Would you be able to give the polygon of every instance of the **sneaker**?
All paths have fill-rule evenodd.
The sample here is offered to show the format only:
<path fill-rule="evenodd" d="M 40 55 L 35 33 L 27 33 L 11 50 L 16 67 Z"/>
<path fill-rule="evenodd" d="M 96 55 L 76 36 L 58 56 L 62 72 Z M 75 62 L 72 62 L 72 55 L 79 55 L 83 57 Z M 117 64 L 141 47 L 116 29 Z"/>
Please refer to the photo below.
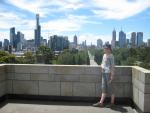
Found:
<path fill-rule="evenodd" d="M 95 107 L 104 107 L 104 104 L 99 102 L 96 103 L 92 105 Z"/>

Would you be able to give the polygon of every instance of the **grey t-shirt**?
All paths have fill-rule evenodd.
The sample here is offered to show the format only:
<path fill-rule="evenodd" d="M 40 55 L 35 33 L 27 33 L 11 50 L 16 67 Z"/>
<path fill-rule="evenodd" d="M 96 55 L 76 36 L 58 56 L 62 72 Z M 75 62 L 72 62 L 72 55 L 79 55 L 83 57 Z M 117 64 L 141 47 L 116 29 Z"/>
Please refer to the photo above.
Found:
<path fill-rule="evenodd" d="M 114 58 L 113 54 L 109 54 L 109 55 L 104 54 L 103 57 L 101 66 L 102 68 L 102 72 L 105 73 L 109 73 L 114 72 L 114 64 L 115 66 L 114 62 Z"/>

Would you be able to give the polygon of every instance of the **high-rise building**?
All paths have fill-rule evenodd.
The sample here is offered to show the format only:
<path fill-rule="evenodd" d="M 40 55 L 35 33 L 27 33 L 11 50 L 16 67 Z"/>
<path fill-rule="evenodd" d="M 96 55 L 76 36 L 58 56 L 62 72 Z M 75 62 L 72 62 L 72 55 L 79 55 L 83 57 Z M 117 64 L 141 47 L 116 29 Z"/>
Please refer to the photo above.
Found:
<path fill-rule="evenodd" d="M 143 32 L 137 32 L 136 44 L 138 47 L 143 45 Z"/>
<path fill-rule="evenodd" d="M 147 46 L 150 47 L 150 39 L 148 39 L 147 42 Z"/>
<path fill-rule="evenodd" d="M 74 39 L 74 43 L 77 48 L 77 43 L 78 45 L 77 40 L 77 36 L 75 34 Z"/>
<path fill-rule="evenodd" d="M 41 44 L 41 26 L 39 24 L 39 14 L 36 14 L 36 23 L 35 36 L 35 46 L 36 48 L 40 46 Z"/>
<path fill-rule="evenodd" d="M 119 33 L 119 47 L 122 48 L 126 47 L 126 34 L 121 30 Z"/>
<path fill-rule="evenodd" d="M 97 42 L 97 48 L 102 49 L 103 47 L 103 41 L 100 39 L 98 39 Z"/>
<path fill-rule="evenodd" d="M 48 41 L 49 49 L 50 47 L 52 51 L 63 51 L 63 49 L 65 49 L 69 48 L 69 44 L 68 37 L 66 37 L 54 35 L 55 36 L 50 36 L 50 40 Z"/>
<path fill-rule="evenodd" d="M 132 32 L 131 35 L 131 47 L 136 47 L 136 32 Z"/>
<path fill-rule="evenodd" d="M 6 51 L 8 51 L 9 44 L 9 40 L 8 39 L 4 39 L 4 44 L 3 44 L 5 52 Z M 11 47 L 12 47 L 12 46 L 11 45 Z"/>
<path fill-rule="evenodd" d="M 13 28 L 10 28 L 10 44 L 14 49 L 15 45 L 16 36 L 15 31 L 15 27 L 11 27 Z"/>
<path fill-rule="evenodd" d="M 0 50 L 2 47 L 2 41 L 0 41 Z"/>
<path fill-rule="evenodd" d="M 112 39 L 111 44 L 112 48 L 115 48 L 116 46 L 116 30 L 114 29 L 112 33 Z"/>
<path fill-rule="evenodd" d="M 21 51 L 23 49 L 24 43 L 24 34 L 19 31 L 18 30 L 16 37 L 15 44 L 15 48 L 16 46 L 17 51 Z"/>

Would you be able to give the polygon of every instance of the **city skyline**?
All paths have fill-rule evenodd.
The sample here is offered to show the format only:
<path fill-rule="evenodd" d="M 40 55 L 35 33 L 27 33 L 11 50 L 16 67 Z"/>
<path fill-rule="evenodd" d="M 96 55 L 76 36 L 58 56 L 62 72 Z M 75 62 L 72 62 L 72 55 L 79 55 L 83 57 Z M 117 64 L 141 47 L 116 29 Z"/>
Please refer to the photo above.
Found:
<path fill-rule="evenodd" d="M 71 1 L 67 0 L 62 1 L 58 0 L 53 0 L 49 1 L 47 0 L 39 1 L 33 0 L 35 1 L 21 0 L 22 1 L 14 0 L 2 0 L 0 3 L 0 16 L 1 14 L 0 22 L 1 26 L 0 27 L 0 41 L 3 41 L 5 38 L 9 39 L 9 31 L 11 27 L 15 27 L 16 31 L 20 31 L 24 34 L 26 39 L 34 39 L 34 30 L 36 26 L 36 22 L 35 17 L 36 13 L 39 13 L 40 17 L 39 21 L 41 25 L 41 34 L 44 38 L 48 39 L 49 36 L 55 35 L 66 35 L 71 42 L 75 34 L 77 35 L 79 41 L 77 42 L 81 43 L 86 40 L 88 45 L 92 43 L 96 45 L 98 39 L 102 39 L 104 42 L 107 41 L 111 42 L 112 38 L 112 32 L 115 27 L 116 33 L 116 40 L 118 40 L 121 29 L 127 34 L 127 38 L 131 39 L 131 32 L 143 32 L 143 40 L 146 41 L 150 38 L 150 31 L 148 27 L 150 26 L 149 20 L 150 20 L 150 0 L 118 0 L 114 1 L 96 0 L 87 0 L 86 3 L 81 0 L 75 0 Z M 125 4 L 122 6 L 120 5 Z"/>

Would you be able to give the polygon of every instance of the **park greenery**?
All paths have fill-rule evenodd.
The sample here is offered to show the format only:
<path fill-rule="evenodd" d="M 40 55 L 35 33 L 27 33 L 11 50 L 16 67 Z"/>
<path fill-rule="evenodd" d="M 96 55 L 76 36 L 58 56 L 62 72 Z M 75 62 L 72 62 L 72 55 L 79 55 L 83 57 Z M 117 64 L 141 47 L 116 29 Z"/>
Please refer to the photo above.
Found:
<path fill-rule="evenodd" d="M 147 69 L 150 69 L 150 47 L 140 47 L 136 48 L 127 48 L 113 49 L 113 51 L 112 51 L 115 58 L 115 64 L 118 65 L 130 65 L 132 66 L 137 65 Z M 104 54 L 102 49 L 90 49 L 90 51 L 94 56 L 94 60 L 100 65 L 102 60 L 103 54 Z"/>
<path fill-rule="evenodd" d="M 22 64 L 38 64 L 36 63 L 43 64 L 57 64 L 74 65 L 80 65 L 89 64 L 89 58 L 88 54 L 86 50 L 79 51 L 75 49 L 70 51 L 71 50 L 66 49 L 58 55 L 55 55 L 53 51 L 51 51 L 51 49 L 45 46 L 40 46 L 36 52 L 34 53 L 30 52 L 26 52 L 21 56 L 18 57 L 13 54 L 9 54 L 8 52 L 4 51 L 0 51 L 0 63 L 5 63 Z"/>

